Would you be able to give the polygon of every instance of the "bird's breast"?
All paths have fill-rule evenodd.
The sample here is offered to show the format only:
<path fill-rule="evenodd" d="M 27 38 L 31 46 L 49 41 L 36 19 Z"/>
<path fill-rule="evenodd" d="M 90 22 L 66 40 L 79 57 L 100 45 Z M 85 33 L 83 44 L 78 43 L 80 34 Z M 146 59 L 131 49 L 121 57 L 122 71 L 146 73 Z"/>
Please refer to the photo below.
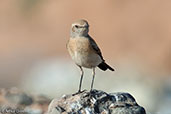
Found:
<path fill-rule="evenodd" d="M 101 59 L 98 54 L 96 54 L 92 48 L 90 43 L 88 39 L 86 38 L 73 38 L 75 39 L 70 39 L 69 43 L 68 45 L 70 54 L 72 58 L 75 62 L 77 64 L 81 66 L 89 68 L 97 66 L 101 61 Z"/>
<path fill-rule="evenodd" d="M 68 44 L 68 48 L 69 47 L 72 54 L 73 56 L 76 52 L 77 53 L 83 54 L 90 53 L 91 49 L 90 43 L 88 39 L 84 38 L 71 38 Z"/>

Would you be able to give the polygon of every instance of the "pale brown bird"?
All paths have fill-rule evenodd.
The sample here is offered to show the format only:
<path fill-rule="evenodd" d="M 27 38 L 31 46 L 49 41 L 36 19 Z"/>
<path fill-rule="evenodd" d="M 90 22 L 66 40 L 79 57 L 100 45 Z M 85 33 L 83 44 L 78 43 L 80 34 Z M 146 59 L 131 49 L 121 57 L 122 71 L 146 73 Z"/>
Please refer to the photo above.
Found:
<path fill-rule="evenodd" d="M 81 76 L 80 81 L 79 88 L 78 92 L 81 92 L 81 86 L 84 72 L 83 71 L 82 67 L 88 68 L 92 68 L 93 70 L 93 76 L 91 86 L 91 91 L 93 88 L 93 86 L 95 74 L 95 68 L 98 67 L 102 70 L 106 71 L 108 69 L 112 71 L 114 71 L 114 69 L 110 67 L 110 66 L 106 64 L 104 58 L 103 60 L 102 54 L 99 48 L 96 43 L 90 36 L 88 33 L 89 31 L 89 25 L 87 21 L 82 19 L 73 23 L 71 27 L 70 38 L 67 44 L 67 48 L 68 50 L 70 55 L 75 62 L 78 67 L 79 65 L 79 67 L 81 71 Z"/>

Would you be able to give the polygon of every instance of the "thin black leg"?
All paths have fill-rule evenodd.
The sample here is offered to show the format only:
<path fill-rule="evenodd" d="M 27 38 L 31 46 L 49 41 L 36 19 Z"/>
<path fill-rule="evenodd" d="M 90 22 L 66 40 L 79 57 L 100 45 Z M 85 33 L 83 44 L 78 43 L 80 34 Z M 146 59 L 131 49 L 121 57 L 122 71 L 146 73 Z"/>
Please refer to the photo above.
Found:
<path fill-rule="evenodd" d="M 81 66 L 79 66 L 81 71 L 81 76 L 80 81 L 79 88 L 78 92 L 81 92 L 82 81 L 84 72 L 83 71 L 83 70 Z"/>
<path fill-rule="evenodd" d="M 93 76 L 91 86 L 91 90 L 89 91 L 92 91 L 94 82 L 95 74 L 95 68 L 93 68 Z"/>

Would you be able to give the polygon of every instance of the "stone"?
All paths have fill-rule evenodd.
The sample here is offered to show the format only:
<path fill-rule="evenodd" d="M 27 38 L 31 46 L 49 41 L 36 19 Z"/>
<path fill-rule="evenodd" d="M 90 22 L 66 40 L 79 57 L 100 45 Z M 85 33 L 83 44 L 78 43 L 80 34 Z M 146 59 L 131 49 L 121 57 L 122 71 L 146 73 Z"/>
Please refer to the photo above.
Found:
<path fill-rule="evenodd" d="M 11 89 L 5 92 L 7 93 L 3 96 L 8 100 L 8 102 L 19 105 L 29 105 L 33 103 L 33 101 L 32 97 L 21 91 L 16 88 L 13 88 Z"/>
<path fill-rule="evenodd" d="M 13 88 L 6 89 L 4 88 L 0 88 L 0 114 L 2 113 L 3 114 L 45 114 L 47 112 L 48 106 L 51 100 L 51 99 L 43 95 L 37 95 L 29 94 L 23 91 L 18 89 L 18 88 L 13 87 Z"/>
<path fill-rule="evenodd" d="M 109 94 L 103 91 L 99 90 L 92 90 L 91 92 L 87 91 L 83 91 L 83 92 L 71 95 L 64 95 L 59 99 L 53 99 L 49 105 L 48 110 L 48 114 L 146 114 L 146 113 L 145 109 L 137 104 L 136 101 L 133 96 L 132 96 L 128 93 L 119 92 L 117 93 L 109 93 Z"/>

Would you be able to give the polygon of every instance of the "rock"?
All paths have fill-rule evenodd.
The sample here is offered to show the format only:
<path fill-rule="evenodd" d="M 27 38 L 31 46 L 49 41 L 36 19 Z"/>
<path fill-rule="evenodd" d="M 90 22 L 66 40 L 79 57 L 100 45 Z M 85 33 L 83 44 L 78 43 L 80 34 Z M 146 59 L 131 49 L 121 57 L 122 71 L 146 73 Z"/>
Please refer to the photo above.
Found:
<path fill-rule="evenodd" d="M 8 102 L 18 105 L 29 105 L 33 103 L 33 101 L 32 97 L 21 91 L 16 88 L 11 88 L 13 89 L 8 90 L 4 96 L 5 96 L 5 97 L 8 101 Z"/>
<path fill-rule="evenodd" d="M 3 88 L 0 88 L 0 114 L 2 113 L 5 114 L 45 114 L 47 112 L 48 106 L 51 100 L 47 97 L 43 95 L 32 95 L 25 92 L 14 87 L 12 88 L 7 89 Z"/>
<path fill-rule="evenodd" d="M 63 98 L 57 99 L 53 99 L 50 104 L 48 110 L 48 114 L 90 114 L 132 114 L 146 114 L 145 109 L 137 104 L 134 98 L 128 93 L 111 93 L 109 94 L 105 92 L 98 90 L 94 90 L 90 92 L 86 91 L 84 91 L 80 93 L 73 95 L 65 95 L 61 97 Z"/>

